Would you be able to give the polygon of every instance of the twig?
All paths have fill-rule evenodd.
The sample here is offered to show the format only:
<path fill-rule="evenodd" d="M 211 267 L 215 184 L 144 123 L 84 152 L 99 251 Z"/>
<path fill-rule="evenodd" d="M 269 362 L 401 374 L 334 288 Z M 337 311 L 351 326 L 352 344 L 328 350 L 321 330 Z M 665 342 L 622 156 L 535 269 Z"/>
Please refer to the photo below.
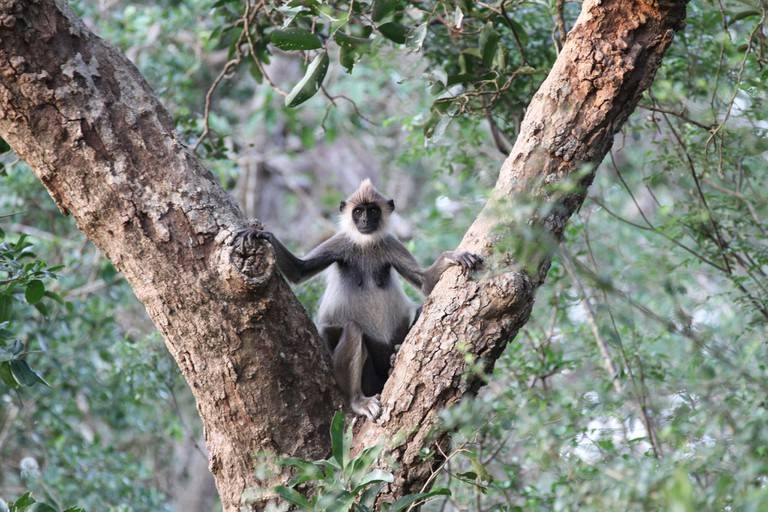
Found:
<path fill-rule="evenodd" d="M 505 5 L 508 0 L 502 0 L 500 7 L 502 15 L 502 18 L 511 30 L 513 37 L 520 53 L 523 64 L 527 65 L 529 64 L 528 60 L 526 56 L 525 50 L 517 34 L 514 26 L 510 19 L 506 10 Z"/>
<path fill-rule="evenodd" d="M 695 120 L 685 115 L 684 112 L 677 112 L 657 106 L 656 104 L 652 105 L 638 104 L 638 107 L 649 111 L 668 114 L 672 115 L 688 123 L 696 126 L 710 132 L 716 128 L 716 124 L 706 124 Z"/>
<path fill-rule="evenodd" d="M 500 130 L 493 117 L 490 109 L 486 109 L 486 118 L 488 121 L 492 136 L 495 146 L 505 157 L 509 155 L 512 149 L 510 142 L 508 140 Z"/>
<path fill-rule="evenodd" d="M 210 117 L 211 103 L 214 92 L 218 86 L 229 72 L 241 62 L 242 56 L 238 53 L 237 57 L 227 62 L 222 70 L 206 93 L 204 111 L 204 127 L 202 132 L 198 139 L 192 147 L 192 153 L 196 152 L 202 141 L 206 139 L 210 132 L 209 117 Z"/>
<path fill-rule="evenodd" d="M 339 99 L 344 100 L 350 103 L 356 115 L 373 126 L 378 126 L 378 124 L 362 114 L 359 109 L 355 101 L 348 97 L 342 94 L 335 95 L 331 95 L 326 89 L 324 85 L 321 85 L 320 88 L 323 93 L 326 97 L 334 105 L 332 106 L 337 106 L 335 100 Z"/>
<path fill-rule="evenodd" d="M 592 332 L 602 357 L 604 365 L 616 393 L 621 394 L 623 390 L 621 384 L 618 379 L 618 373 L 611 357 L 607 344 L 600 333 L 593 307 L 581 280 L 577 277 L 569 252 L 561 242 L 560 247 L 561 255 L 566 272 L 569 276 L 582 296 L 588 323 Z"/>
<path fill-rule="evenodd" d="M 555 27 L 557 31 L 557 36 L 555 39 L 555 45 L 558 54 L 561 51 L 567 36 L 564 15 L 564 8 L 565 0 L 556 0 L 555 8 L 556 12 Z"/>
<path fill-rule="evenodd" d="M 746 65 L 755 37 L 761 28 L 765 24 L 766 18 L 766 10 L 763 10 L 761 18 L 751 33 L 747 42 L 747 46 L 744 53 L 744 57 L 741 62 L 735 83 L 734 91 L 726 109 L 726 113 L 723 119 L 712 132 L 705 144 L 705 148 L 709 146 L 710 143 L 726 123 L 730 117 L 735 101 L 740 89 L 738 87 L 741 82 Z M 729 34 L 729 33 L 726 29 L 726 33 Z"/>
<path fill-rule="evenodd" d="M 244 30 L 250 51 L 251 57 L 262 75 L 273 90 L 283 97 L 287 97 L 289 93 L 277 86 L 266 71 L 262 63 L 259 59 L 250 33 L 249 22 L 249 16 L 244 16 Z M 255 13 L 263 3 L 261 1 L 254 9 Z"/>
<path fill-rule="evenodd" d="M 716 243 L 720 249 L 722 258 L 729 274 L 733 272 L 727 256 L 726 248 L 726 244 L 720 232 L 719 226 L 714 217 L 701 187 L 700 181 L 697 174 L 693 160 L 689 153 L 685 144 L 674 127 L 666 114 L 662 113 L 666 123 L 683 153 L 687 162 L 690 173 L 694 181 L 695 187 L 700 200 L 706 212 L 716 238 Z"/>
<path fill-rule="evenodd" d="M 235 44 L 236 51 L 235 57 L 227 62 L 206 93 L 204 109 L 204 124 L 203 131 L 191 149 L 194 154 L 202 142 L 206 139 L 210 132 L 210 115 L 212 98 L 216 90 L 220 84 L 230 73 L 235 68 L 242 62 L 243 52 L 240 46 L 250 35 L 248 28 L 248 20 L 251 8 L 250 0 L 245 1 L 245 11 L 241 20 L 244 25 L 244 29 Z M 254 57 L 254 60 L 259 60 Z"/>

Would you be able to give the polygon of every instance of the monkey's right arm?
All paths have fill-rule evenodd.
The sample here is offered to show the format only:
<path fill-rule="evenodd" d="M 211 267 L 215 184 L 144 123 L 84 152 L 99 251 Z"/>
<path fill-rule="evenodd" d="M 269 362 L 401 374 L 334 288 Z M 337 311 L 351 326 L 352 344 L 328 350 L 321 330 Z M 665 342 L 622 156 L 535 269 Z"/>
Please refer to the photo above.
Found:
<path fill-rule="evenodd" d="M 234 242 L 239 244 L 241 252 L 249 246 L 253 246 L 255 239 L 267 240 L 273 248 L 278 267 L 283 275 L 292 283 L 299 283 L 314 276 L 335 262 L 338 251 L 339 240 L 334 236 L 317 246 L 303 259 L 296 257 L 283 245 L 273 233 L 252 228 L 239 232 Z"/>
<path fill-rule="evenodd" d="M 392 264 L 403 277 L 420 290 L 425 296 L 429 295 L 444 271 L 450 266 L 459 265 L 465 270 L 474 270 L 483 262 L 482 257 L 466 251 L 444 251 L 433 264 L 426 269 L 422 270 L 407 248 L 400 242 L 393 238 L 391 242 L 394 259 Z"/>

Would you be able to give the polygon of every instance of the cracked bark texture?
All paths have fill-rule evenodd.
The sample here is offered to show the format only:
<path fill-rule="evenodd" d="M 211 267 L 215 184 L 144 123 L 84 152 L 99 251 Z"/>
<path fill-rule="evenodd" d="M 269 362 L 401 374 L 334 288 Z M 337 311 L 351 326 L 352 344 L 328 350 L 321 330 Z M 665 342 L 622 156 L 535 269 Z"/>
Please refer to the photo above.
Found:
<path fill-rule="evenodd" d="M 531 315 L 535 290 L 543 283 L 550 264 L 550 248 L 561 238 L 568 218 L 581 206 L 596 168 L 610 148 L 614 136 L 633 111 L 643 91 L 649 87 L 676 30 L 682 26 L 685 14 L 685 1 L 611 0 L 587 0 L 553 67 L 529 105 L 516 142 L 501 170 L 491 197 L 462 240 L 460 248 L 484 255 L 488 262 L 486 273 L 469 280 L 454 269 L 446 272 L 426 302 L 421 316 L 402 346 L 382 395 L 383 416 L 375 423 L 366 421 L 357 433 L 355 448 L 397 438 L 393 454 L 399 464 L 396 479 L 379 501 L 422 490 L 439 460 L 421 462 L 419 451 L 431 442 L 443 442 L 445 437 L 435 433 L 439 411 L 480 388 L 481 378 L 469 376 L 465 354 L 469 354 L 488 372 L 505 347 Z M 528 251 L 522 260 L 504 247 L 527 226 L 543 246 L 541 251 Z"/>
<path fill-rule="evenodd" d="M 61 0 L 0 0 L 0 134 L 32 167 L 62 211 L 73 214 L 80 229 L 115 263 L 143 302 L 192 389 L 205 428 L 210 464 L 226 512 L 238 510 L 242 491 L 255 483 L 251 455 L 260 449 L 309 458 L 323 457 L 328 451 L 327 426 L 340 398 L 332 385 L 328 362 L 311 322 L 276 270 L 271 252 L 266 245 L 243 261 L 227 243 L 245 221 L 233 202 L 175 136 L 172 121 L 133 65 L 121 54 L 88 31 Z M 358 447 L 382 440 L 401 439 L 393 454 L 401 465 L 385 499 L 422 488 L 435 462 L 421 462 L 417 452 L 433 438 L 439 410 L 480 387 L 478 378 L 466 378 L 465 353 L 471 353 L 488 370 L 530 315 L 536 288 L 542 284 L 550 263 L 546 249 L 522 260 L 504 248 L 515 233 L 529 225 L 557 241 L 571 215 L 582 202 L 595 169 L 651 80 L 675 31 L 683 23 L 684 1 L 587 0 L 550 74 L 530 103 L 516 144 L 502 168 L 492 196 L 462 241 L 461 248 L 486 255 L 489 269 L 471 279 L 449 269 L 426 302 L 423 313 L 402 348 L 382 398 L 384 410 L 379 421 L 362 423 L 355 442 Z M 579 186 L 566 190 L 556 185 L 572 179 Z"/>
<path fill-rule="evenodd" d="M 310 319 L 278 273 L 267 246 L 243 262 L 228 244 L 233 231 L 244 225 L 241 212 L 215 179 L 177 139 L 172 120 L 136 69 L 123 55 L 87 30 L 64 2 L 51 0 L 0 0 L 0 134 L 30 165 L 62 211 L 72 214 L 80 228 L 126 277 L 161 333 L 193 392 L 205 430 L 210 463 L 225 510 L 237 510 L 243 490 L 255 483 L 253 454 L 261 450 L 312 457 L 325 456 L 331 413 L 341 402 L 330 376 L 330 365 Z"/>

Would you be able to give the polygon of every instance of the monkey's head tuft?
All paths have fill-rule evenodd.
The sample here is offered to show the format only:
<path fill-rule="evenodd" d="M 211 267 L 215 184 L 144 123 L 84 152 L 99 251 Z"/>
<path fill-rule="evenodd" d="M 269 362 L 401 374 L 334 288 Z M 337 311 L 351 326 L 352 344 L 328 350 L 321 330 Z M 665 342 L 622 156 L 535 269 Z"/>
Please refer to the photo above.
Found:
<path fill-rule="evenodd" d="M 386 233 L 388 218 L 395 208 L 394 201 L 385 197 L 375 189 L 370 179 L 364 179 L 356 191 L 345 200 L 340 203 L 341 221 L 341 227 L 356 243 L 365 244 L 375 241 Z"/>

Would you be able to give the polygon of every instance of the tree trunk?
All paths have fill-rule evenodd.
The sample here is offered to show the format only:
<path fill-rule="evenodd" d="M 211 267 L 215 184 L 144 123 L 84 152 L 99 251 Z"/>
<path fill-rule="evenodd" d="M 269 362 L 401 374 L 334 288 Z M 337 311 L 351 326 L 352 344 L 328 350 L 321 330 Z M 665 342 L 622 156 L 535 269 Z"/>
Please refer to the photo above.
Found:
<path fill-rule="evenodd" d="M 63 212 L 71 213 L 82 231 L 115 263 L 145 306 L 192 389 L 204 425 L 211 466 L 225 511 L 237 511 L 242 491 L 256 483 L 251 455 L 262 450 L 311 458 L 324 456 L 328 450 L 327 429 L 333 410 L 340 403 L 317 332 L 277 271 L 267 246 L 244 260 L 231 248 L 232 233 L 244 225 L 241 213 L 212 177 L 176 137 L 171 119 L 133 65 L 121 54 L 89 32 L 60 0 L 0 0 L 0 134 L 32 167 Z M 467 351 L 489 369 L 530 314 L 535 290 L 543 281 L 550 263 L 547 243 L 559 238 L 569 217 L 581 203 L 596 166 L 650 82 L 684 14 L 684 3 L 619 0 L 587 1 L 551 73 L 532 100 L 511 154 L 504 164 L 491 198 L 464 238 L 462 247 L 488 256 L 487 272 L 470 281 L 455 270 L 448 271 L 427 301 L 422 316 L 404 345 L 383 395 L 384 411 L 378 422 L 365 422 L 356 440 L 358 447 L 405 432 L 406 436 L 394 452 L 401 465 L 389 496 L 420 489 L 430 474 L 432 464 L 420 462 L 417 454 L 436 427 L 437 411 L 478 388 L 479 380 L 465 377 Z M 542 247 L 524 256 L 502 249 L 513 236 L 529 226 L 539 231 Z M 554 187 L 572 179 L 574 189 Z"/>
<path fill-rule="evenodd" d="M 237 206 L 211 175 L 175 136 L 173 122 L 136 69 L 123 55 L 88 31 L 64 3 L 51 0 L 0 0 L 0 134 L 31 166 L 63 212 L 71 213 L 80 228 L 126 277 L 161 333 L 193 392 L 205 430 L 210 463 L 225 510 L 236 510 L 243 490 L 255 483 L 253 456 L 258 450 L 322 458 L 327 451 L 330 417 L 341 402 L 331 378 L 330 365 L 312 322 L 278 273 L 268 248 L 243 263 L 228 244 L 233 232 L 244 224 Z"/>

